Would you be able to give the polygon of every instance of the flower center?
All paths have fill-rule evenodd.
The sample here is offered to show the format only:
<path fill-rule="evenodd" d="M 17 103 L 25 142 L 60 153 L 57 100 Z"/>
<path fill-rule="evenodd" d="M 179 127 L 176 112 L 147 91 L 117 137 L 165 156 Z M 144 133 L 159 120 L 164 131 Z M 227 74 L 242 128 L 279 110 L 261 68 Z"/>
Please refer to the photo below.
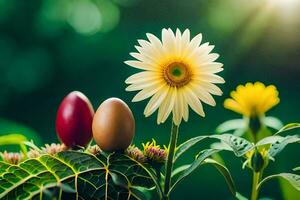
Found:
<path fill-rule="evenodd" d="M 192 75 L 187 65 L 184 64 L 180 62 L 173 62 L 165 67 L 163 72 L 163 76 L 166 81 L 170 86 L 175 87 L 181 87 L 187 84 L 191 79 L 191 75 Z"/>

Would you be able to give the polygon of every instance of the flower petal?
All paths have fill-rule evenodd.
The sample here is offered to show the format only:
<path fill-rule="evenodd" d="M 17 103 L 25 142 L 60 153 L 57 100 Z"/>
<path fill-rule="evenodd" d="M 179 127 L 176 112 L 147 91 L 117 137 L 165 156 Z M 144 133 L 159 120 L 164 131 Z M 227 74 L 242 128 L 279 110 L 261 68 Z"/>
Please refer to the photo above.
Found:
<path fill-rule="evenodd" d="M 213 74 L 202 74 L 198 75 L 194 77 L 193 78 L 193 79 L 207 82 L 214 83 L 225 83 L 225 80 L 221 77 L 217 75 Z"/>
<path fill-rule="evenodd" d="M 130 66 L 138 69 L 149 70 L 155 70 L 155 67 L 153 65 L 149 64 L 148 64 L 144 62 L 133 60 L 128 60 L 130 61 L 125 61 L 124 63 Z"/>
<path fill-rule="evenodd" d="M 146 88 L 137 93 L 133 99 L 132 98 L 132 102 L 136 102 L 141 101 L 150 97 L 155 94 L 158 90 L 164 86 L 165 85 L 162 85 L 158 87 L 155 85 L 152 86 L 147 88 Z"/>
<path fill-rule="evenodd" d="M 159 80 L 147 81 L 140 83 L 130 85 L 124 90 L 129 91 L 136 91 L 144 89 L 150 87 L 154 86 L 158 87 L 163 84 L 162 80 L 161 80 L 157 79 Z"/>
<path fill-rule="evenodd" d="M 159 89 L 153 96 L 148 103 L 144 111 L 144 115 L 147 117 L 154 113 L 161 104 L 162 102 L 165 98 L 168 93 L 169 88 L 166 84 L 165 86 Z"/>
<path fill-rule="evenodd" d="M 200 33 L 194 37 L 190 42 L 189 47 L 188 47 L 190 51 L 192 51 L 196 48 L 199 47 L 200 44 L 202 40 L 202 34 Z"/>
<path fill-rule="evenodd" d="M 205 116 L 205 114 L 203 110 L 202 104 L 198 98 L 189 88 L 185 88 L 185 92 L 184 93 L 185 99 L 191 108 L 198 114 L 203 117 Z"/>
<path fill-rule="evenodd" d="M 207 82 L 199 81 L 197 84 L 203 89 L 205 89 L 210 93 L 214 95 L 216 95 L 221 96 L 223 93 L 219 87 L 218 87 L 214 84 Z"/>
<path fill-rule="evenodd" d="M 175 48 L 175 36 L 173 32 L 169 30 L 165 29 L 163 29 L 162 32 L 162 39 L 163 47 L 166 52 L 169 52 L 169 54 L 174 53 L 176 49 Z"/>
<path fill-rule="evenodd" d="M 160 78 L 157 75 L 157 73 L 149 71 L 144 71 L 142 72 L 137 73 L 133 75 L 132 75 L 125 80 L 125 83 L 128 84 L 133 84 L 146 82 L 156 80 Z"/>
<path fill-rule="evenodd" d="M 165 122 L 168 117 L 170 114 L 174 106 L 175 98 L 176 100 L 177 89 L 172 87 L 171 87 L 168 92 L 167 96 L 165 98 L 159 108 L 157 120 L 158 125 L 159 124 Z"/>
<path fill-rule="evenodd" d="M 185 108 L 183 98 L 184 98 L 182 94 L 181 93 L 181 89 L 178 89 L 177 92 L 177 94 L 173 109 L 173 120 L 176 125 L 179 125 L 180 124 L 183 117 L 184 109 Z"/>
<path fill-rule="evenodd" d="M 209 73 L 207 74 L 217 73 L 224 70 L 223 69 L 222 66 L 224 65 L 221 63 L 214 62 L 212 63 L 199 64 L 198 69 L 199 67 L 198 73 Z"/>
<path fill-rule="evenodd" d="M 209 105 L 214 106 L 216 105 L 216 103 L 213 97 L 204 89 L 203 88 L 196 85 L 193 85 L 193 91 L 197 96 L 200 100 Z"/>

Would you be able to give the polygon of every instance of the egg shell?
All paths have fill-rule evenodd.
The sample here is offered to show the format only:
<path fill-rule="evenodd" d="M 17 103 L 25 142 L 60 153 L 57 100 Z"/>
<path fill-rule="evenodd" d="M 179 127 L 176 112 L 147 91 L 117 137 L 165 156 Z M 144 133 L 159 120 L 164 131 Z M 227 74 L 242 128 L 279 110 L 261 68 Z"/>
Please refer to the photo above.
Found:
<path fill-rule="evenodd" d="M 131 143 L 135 133 L 135 122 L 134 117 L 130 109 L 127 104 L 120 99 L 116 98 L 109 98 L 102 103 L 97 110 L 94 116 L 92 128 L 93 128 L 93 135 L 94 139 L 100 148 L 101 149 L 108 152 L 119 151 L 125 150 Z"/>
<path fill-rule="evenodd" d="M 94 112 L 93 108 L 90 102 L 86 96 L 82 93 L 77 91 L 73 91 L 66 96 L 61 103 L 58 110 L 56 120 L 56 131 L 59 138 L 65 145 L 69 147 L 80 146 L 85 146 L 89 143 L 92 138 L 92 123 Z"/>

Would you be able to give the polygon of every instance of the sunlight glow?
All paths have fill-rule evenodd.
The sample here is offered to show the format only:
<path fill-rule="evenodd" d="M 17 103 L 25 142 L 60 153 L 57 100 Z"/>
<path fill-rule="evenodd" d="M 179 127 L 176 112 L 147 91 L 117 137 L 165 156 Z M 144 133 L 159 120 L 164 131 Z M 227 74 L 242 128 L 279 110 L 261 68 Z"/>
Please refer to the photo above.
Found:
<path fill-rule="evenodd" d="M 267 0 L 267 3 L 275 9 L 279 11 L 284 15 L 291 15 L 298 14 L 298 10 L 300 9 L 300 1 L 298 0 Z"/>

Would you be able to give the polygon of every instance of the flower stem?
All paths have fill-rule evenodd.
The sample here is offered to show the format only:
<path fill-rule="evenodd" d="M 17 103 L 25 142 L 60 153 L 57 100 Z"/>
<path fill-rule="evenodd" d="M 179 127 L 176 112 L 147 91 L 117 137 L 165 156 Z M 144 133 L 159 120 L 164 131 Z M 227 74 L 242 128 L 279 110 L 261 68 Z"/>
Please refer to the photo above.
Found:
<path fill-rule="evenodd" d="M 261 177 L 261 172 L 257 172 L 253 171 L 253 178 L 252 187 L 251 200 L 257 200 L 259 191 L 257 189 L 257 185 L 259 184 Z"/>
<path fill-rule="evenodd" d="M 166 166 L 165 171 L 165 176 L 164 193 L 164 199 L 169 199 L 169 192 L 171 184 L 171 175 L 173 167 L 173 160 L 176 147 L 176 144 L 178 136 L 178 132 L 179 126 L 175 125 L 173 121 L 172 124 L 171 133 L 169 145 L 169 150 L 167 158 Z"/>

